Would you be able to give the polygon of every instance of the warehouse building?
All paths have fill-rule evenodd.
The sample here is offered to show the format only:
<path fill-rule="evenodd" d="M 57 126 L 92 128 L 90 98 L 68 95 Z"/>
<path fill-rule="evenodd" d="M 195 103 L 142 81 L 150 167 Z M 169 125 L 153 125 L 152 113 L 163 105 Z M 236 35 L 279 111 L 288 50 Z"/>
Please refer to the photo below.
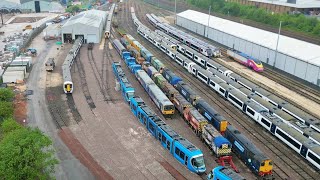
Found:
<path fill-rule="evenodd" d="M 279 38 L 278 53 L 276 51 L 278 35 L 274 33 L 252 27 L 238 23 L 213 16 L 209 16 L 206 14 L 191 10 L 188 10 L 177 14 L 177 25 L 183 27 L 200 35 L 208 38 L 230 48 L 233 48 L 239 51 L 243 52 L 256 58 L 267 64 L 268 64 L 295 76 L 318 86 L 320 86 L 320 46 L 309 43 L 281 35 Z M 208 19 L 209 21 L 209 29 L 208 26 Z"/>
<path fill-rule="evenodd" d="M 36 13 L 43 12 L 61 12 L 61 9 L 62 7 L 60 3 L 55 1 L 49 0 L 0 0 L 0 12 L 5 13 L 14 13 L 21 12 L 25 13 L 36 12 Z"/>
<path fill-rule="evenodd" d="M 21 9 L 28 10 L 32 12 L 37 12 L 35 13 L 42 12 L 48 12 L 52 10 L 52 0 L 20 0 L 21 5 Z"/>
<path fill-rule="evenodd" d="M 103 36 L 103 31 L 106 21 L 107 14 L 105 11 L 93 10 L 88 10 L 90 11 L 85 11 L 78 14 L 77 15 L 72 17 L 62 26 L 61 31 L 62 37 L 62 41 L 66 43 L 74 40 L 78 37 L 83 37 L 85 43 L 93 42 L 94 43 L 99 43 L 101 39 Z"/>
<path fill-rule="evenodd" d="M 230 1 L 237 2 L 242 4 L 251 5 L 256 7 L 265 9 L 272 12 L 279 13 L 294 13 L 299 12 L 312 15 L 319 15 L 320 11 L 320 1 L 318 0 L 227 0 Z"/>

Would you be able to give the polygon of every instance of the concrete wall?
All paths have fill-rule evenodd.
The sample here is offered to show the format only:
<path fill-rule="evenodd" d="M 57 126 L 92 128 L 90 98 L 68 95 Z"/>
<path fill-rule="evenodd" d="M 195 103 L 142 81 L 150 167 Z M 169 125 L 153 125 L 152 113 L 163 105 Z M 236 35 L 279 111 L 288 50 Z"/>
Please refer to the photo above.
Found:
<path fill-rule="evenodd" d="M 230 48 L 233 48 L 240 51 L 252 56 L 260 60 L 265 63 L 275 67 L 299 78 L 309 82 L 318 86 L 320 86 L 320 67 L 282 53 L 278 53 L 276 61 L 275 62 L 276 51 L 243 39 L 240 37 L 236 37 L 232 35 L 220 31 L 213 28 L 209 28 L 209 29 L 205 26 L 196 22 L 186 19 L 180 16 L 177 16 L 177 25 L 187 29 L 196 33 L 202 36 L 204 36 L 221 44 Z"/>

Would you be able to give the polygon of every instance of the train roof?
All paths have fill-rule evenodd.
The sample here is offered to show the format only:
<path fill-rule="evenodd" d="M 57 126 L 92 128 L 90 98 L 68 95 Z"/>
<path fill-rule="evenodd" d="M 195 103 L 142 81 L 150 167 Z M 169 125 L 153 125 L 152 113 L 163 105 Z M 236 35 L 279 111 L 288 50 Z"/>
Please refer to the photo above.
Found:
<path fill-rule="evenodd" d="M 151 110 L 149 106 L 145 105 L 140 107 L 140 108 L 149 116 L 147 117 L 156 116 L 155 112 Z"/>
<path fill-rule="evenodd" d="M 169 99 L 167 97 L 156 84 L 150 84 L 148 87 L 150 92 L 151 91 L 152 91 L 156 99 L 158 99 L 161 103 L 163 105 L 173 105 Z"/>
<path fill-rule="evenodd" d="M 209 113 L 212 117 L 213 115 L 215 119 L 222 121 L 222 120 L 226 120 L 223 116 L 218 113 L 218 111 L 217 111 L 208 103 L 204 100 L 203 99 L 199 99 L 197 102 L 198 105 L 205 109 L 207 113 Z"/>
<path fill-rule="evenodd" d="M 255 102 L 251 100 L 248 100 L 244 103 L 248 104 L 246 105 L 249 106 L 257 112 L 259 113 L 264 112 L 268 112 L 268 110 L 267 110 L 260 105 Z"/>
<path fill-rule="evenodd" d="M 266 96 L 271 100 L 277 103 L 277 104 L 288 103 L 285 101 L 281 98 L 273 94 L 268 94 L 270 95 L 264 95 Z"/>
<path fill-rule="evenodd" d="M 319 128 L 320 130 L 320 120 L 312 116 L 300 109 L 295 106 L 294 106 L 291 104 L 284 104 L 286 105 L 281 104 L 282 106 L 283 107 L 303 119 L 307 121 L 306 122 L 315 126 Z"/>
<path fill-rule="evenodd" d="M 190 87 L 190 85 L 182 81 L 180 81 L 176 84 L 178 84 L 186 91 L 191 95 L 198 95 L 198 93 Z"/>
<path fill-rule="evenodd" d="M 233 180 L 245 180 L 245 178 L 241 176 L 241 175 L 237 173 L 232 169 L 220 166 L 222 167 L 216 170 L 218 170 L 218 171 L 224 174 L 228 177 Z"/>
<path fill-rule="evenodd" d="M 196 108 L 192 107 L 190 107 L 190 112 L 193 116 L 198 122 L 202 122 L 207 121 L 199 112 Z"/>
<path fill-rule="evenodd" d="M 137 76 L 138 76 L 142 79 L 144 83 L 150 85 L 150 84 L 154 84 L 153 80 L 152 80 L 144 70 L 139 70 L 136 72 Z"/>
<path fill-rule="evenodd" d="M 169 125 L 163 124 L 164 125 L 160 125 L 159 128 L 160 128 L 169 136 L 173 139 L 177 139 L 181 137 L 181 136 L 172 129 Z"/>
<path fill-rule="evenodd" d="M 199 149 L 186 139 L 181 137 L 181 139 L 180 137 L 177 141 L 183 146 L 191 152 L 198 150 L 199 150 Z"/>
<path fill-rule="evenodd" d="M 209 63 L 210 64 L 218 69 L 218 68 L 220 65 L 220 64 L 211 59 L 210 59 L 206 57 L 205 58 L 206 62 L 207 60 L 207 65 Z"/>
<path fill-rule="evenodd" d="M 224 144 L 228 144 L 230 147 L 231 145 L 230 141 L 229 141 L 224 137 L 220 135 L 221 136 L 216 137 L 214 140 L 214 144 L 219 147 Z"/>
<path fill-rule="evenodd" d="M 230 76 L 237 80 L 241 78 L 243 77 L 238 74 L 234 72 L 233 72 L 228 76 Z"/>
<path fill-rule="evenodd" d="M 269 110 L 273 110 L 274 108 L 278 108 L 277 107 L 267 101 L 266 101 L 257 95 L 255 94 L 253 94 L 248 97 L 252 99 L 263 106 Z"/>
<path fill-rule="evenodd" d="M 180 94 L 176 94 L 174 98 L 177 99 L 177 100 L 180 105 L 181 103 L 183 107 L 191 107 L 192 106 L 190 102 L 189 102 Z"/>
<path fill-rule="evenodd" d="M 264 96 L 268 96 L 268 95 L 272 94 L 272 93 L 261 87 L 258 87 L 254 89 L 255 92 L 260 94 Z"/>
<path fill-rule="evenodd" d="M 243 102 L 246 102 L 248 99 L 248 97 L 240 92 L 239 90 L 231 87 L 228 89 L 229 94 L 231 94 L 235 96 L 235 97 Z"/>
<path fill-rule="evenodd" d="M 238 79 L 238 82 L 240 82 L 244 84 L 246 86 L 252 89 L 258 88 L 259 86 L 254 83 L 253 83 L 250 81 L 244 78 L 240 78 L 242 79 Z"/>
<path fill-rule="evenodd" d="M 234 137 L 235 137 L 238 142 L 241 142 L 241 146 L 245 146 L 247 150 L 254 154 L 256 159 L 261 162 L 262 161 L 268 158 L 258 149 L 257 148 L 252 142 L 237 129 L 233 126 L 232 125 L 228 125 L 227 127 L 227 131 L 230 133 L 232 133 Z"/>
<path fill-rule="evenodd" d="M 142 98 L 138 96 L 134 96 L 136 97 L 133 97 L 132 96 L 133 100 L 134 98 L 138 105 L 140 105 L 145 104 Z"/>
<path fill-rule="evenodd" d="M 197 71 L 201 72 L 201 73 L 210 78 L 212 75 L 213 77 L 212 73 L 211 73 L 208 71 L 204 69 L 200 66 L 198 65 L 194 65 L 193 68 L 197 69 Z"/>
<path fill-rule="evenodd" d="M 120 78 L 122 83 L 124 84 L 126 88 L 133 88 L 133 87 L 127 78 L 128 77 L 122 77 Z"/>
<path fill-rule="evenodd" d="M 240 88 L 244 88 L 243 86 L 232 80 L 230 80 L 226 82 L 231 85 L 233 87 L 240 90 L 241 92 Z M 246 89 L 247 88 L 245 88 L 245 89 Z M 246 90 L 246 92 L 247 92 L 247 91 Z M 251 92 L 251 91 L 250 90 L 250 92 Z M 245 93 L 245 92 L 244 91 L 244 93 Z"/>

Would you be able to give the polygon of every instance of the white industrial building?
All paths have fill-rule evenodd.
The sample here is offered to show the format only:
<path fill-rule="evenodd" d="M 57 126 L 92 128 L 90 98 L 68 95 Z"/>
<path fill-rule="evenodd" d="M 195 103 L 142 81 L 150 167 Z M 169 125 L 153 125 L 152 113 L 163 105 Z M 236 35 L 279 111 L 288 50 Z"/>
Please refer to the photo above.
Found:
<path fill-rule="evenodd" d="M 107 14 L 105 11 L 93 10 L 89 10 L 80 13 L 75 16 L 71 17 L 62 27 L 61 29 L 62 39 L 63 42 L 67 42 L 75 39 L 82 36 L 84 38 L 84 42 L 87 43 L 91 42 L 96 43 L 100 43 L 100 41 L 103 36 L 103 28 L 104 30 Z"/>
<path fill-rule="evenodd" d="M 28 10 L 30 10 L 32 12 L 48 12 L 52 10 L 52 0 L 20 0 L 21 5 L 21 9 Z"/>
<path fill-rule="evenodd" d="M 268 64 L 295 76 L 318 86 L 320 86 L 320 46 L 309 43 L 282 35 L 279 37 L 278 52 L 276 57 L 276 51 L 278 35 L 277 34 L 238 23 L 213 16 L 209 16 L 203 13 L 191 10 L 188 10 L 177 14 L 177 20 L 176 24 L 182 27 L 213 40 L 230 48 L 233 48 L 239 51 L 243 52 L 256 58 L 267 64 Z M 209 21 L 209 29 L 208 26 L 208 19 Z"/>

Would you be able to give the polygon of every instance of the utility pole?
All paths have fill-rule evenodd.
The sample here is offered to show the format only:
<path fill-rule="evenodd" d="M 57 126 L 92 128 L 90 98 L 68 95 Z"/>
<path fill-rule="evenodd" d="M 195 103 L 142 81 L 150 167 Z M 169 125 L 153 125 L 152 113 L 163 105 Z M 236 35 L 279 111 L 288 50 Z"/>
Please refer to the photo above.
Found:
<path fill-rule="evenodd" d="M 210 19 L 211 5 L 209 7 L 209 12 L 208 21 L 207 32 L 207 36 L 208 38 L 209 27 Z"/>
<path fill-rule="evenodd" d="M 4 24 L 3 21 L 3 15 L 4 14 L 0 13 L 1 14 L 1 18 L 2 26 Z"/>
<path fill-rule="evenodd" d="M 278 34 L 277 42 L 276 46 L 276 50 L 275 59 L 273 63 L 273 68 L 275 68 L 276 60 L 277 62 L 278 49 L 279 41 L 281 30 L 282 21 L 280 21 L 280 24 Z"/>
<path fill-rule="evenodd" d="M 174 24 L 176 24 L 177 17 L 176 10 L 176 0 L 175 1 L 175 15 Z"/>

